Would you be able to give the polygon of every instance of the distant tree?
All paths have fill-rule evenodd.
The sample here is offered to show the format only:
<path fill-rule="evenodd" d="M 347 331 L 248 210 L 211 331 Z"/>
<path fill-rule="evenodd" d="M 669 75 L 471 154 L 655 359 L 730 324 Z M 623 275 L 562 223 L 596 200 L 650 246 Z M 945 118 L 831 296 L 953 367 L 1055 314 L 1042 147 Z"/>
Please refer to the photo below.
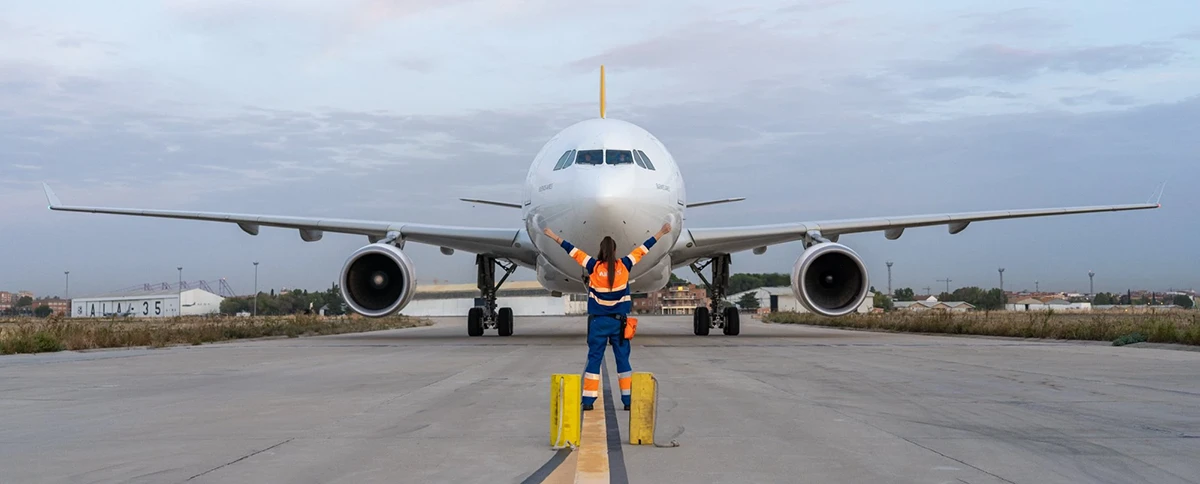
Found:
<path fill-rule="evenodd" d="M 754 310 L 759 309 L 760 305 L 758 299 L 754 293 L 748 292 L 741 296 L 737 302 L 737 306 L 744 310 Z"/>
<path fill-rule="evenodd" d="M 998 288 L 991 288 L 984 296 L 984 298 L 981 305 L 976 306 L 980 309 L 987 310 L 1001 310 L 1005 309 L 1008 302 L 1007 296 L 1003 291 Z"/>
<path fill-rule="evenodd" d="M 221 302 L 219 310 L 221 314 L 230 315 L 235 315 L 240 312 L 244 311 L 249 312 L 253 301 L 253 297 L 230 297 L 225 299 Z"/>
<path fill-rule="evenodd" d="M 18 308 L 24 308 L 31 307 L 33 302 L 32 297 L 28 296 L 21 296 L 15 305 Z"/>
<path fill-rule="evenodd" d="M 775 273 L 738 273 L 730 276 L 730 280 L 727 292 L 731 294 L 735 294 L 746 291 L 763 287 L 774 287 L 787 286 L 791 283 L 789 274 Z"/>
<path fill-rule="evenodd" d="M 257 315 L 285 315 L 303 313 L 311 309 L 314 313 L 326 308 L 325 315 L 344 315 L 347 309 L 338 286 L 334 284 L 329 288 L 323 291 L 314 291 L 303 289 L 298 289 L 283 293 L 258 293 L 257 298 Z M 254 312 L 255 296 L 228 297 L 221 303 L 220 310 L 222 314 L 232 315 L 242 312 Z"/>
<path fill-rule="evenodd" d="M 891 312 L 894 308 L 894 304 L 890 296 L 880 293 L 876 292 L 873 299 L 873 303 L 874 307 L 881 308 L 886 312 Z"/>
<path fill-rule="evenodd" d="M 1179 294 L 1173 297 L 1173 304 L 1180 306 L 1186 309 L 1192 309 L 1194 305 L 1192 298 L 1186 295 Z"/>
<path fill-rule="evenodd" d="M 689 283 L 688 281 L 684 279 L 679 277 L 672 272 L 670 275 L 669 285 L 685 285 Z"/>
<path fill-rule="evenodd" d="M 53 313 L 53 310 L 49 306 L 45 304 L 40 304 L 34 311 L 34 315 L 40 318 L 44 318 L 47 317 Z"/>
<path fill-rule="evenodd" d="M 915 297 L 914 291 L 910 288 L 905 288 L 895 289 L 893 296 L 893 299 L 897 301 L 913 301 Z"/>
<path fill-rule="evenodd" d="M 1103 292 L 1095 295 L 1092 302 L 1095 305 L 1112 305 L 1117 304 L 1117 300 L 1114 295 L 1110 293 Z"/>

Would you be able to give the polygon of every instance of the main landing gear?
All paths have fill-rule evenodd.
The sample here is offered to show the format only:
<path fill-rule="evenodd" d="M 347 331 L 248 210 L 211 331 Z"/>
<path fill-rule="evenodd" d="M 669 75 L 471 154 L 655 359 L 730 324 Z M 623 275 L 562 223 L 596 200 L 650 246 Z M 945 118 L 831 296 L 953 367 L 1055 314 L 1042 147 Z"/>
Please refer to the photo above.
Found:
<path fill-rule="evenodd" d="M 478 254 L 476 258 L 477 270 L 477 285 L 482 294 L 476 303 L 476 307 L 469 309 L 467 321 L 468 335 L 473 337 L 482 335 L 485 329 L 496 328 L 499 336 L 511 336 L 513 332 L 513 313 L 511 308 L 497 308 L 496 295 L 498 290 L 504 282 L 516 269 L 517 265 L 511 261 L 501 262 L 492 257 Z M 497 266 L 501 267 L 505 272 L 502 278 L 496 283 L 495 276 L 495 270 Z"/>
<path fill-rule="evenodd" d="M 723 307 L 730 276 L 729 269 L 731 258 L 729 254 L 723 254 L 707 260 L 702 264 L 693 263 L 689 266 L 705 284 L 707 288 L 707 296 L 710 300 L 711 309 L 707 307 L 696 307 L 693 316 L 694 334 L 699 336 L 708 335 L 711 328 L 722 328 L 724 335 L 734 336 L 740 334 L 740 322 L 738 308 L 734 306 Z M 711 265 L 712 282 L 709 282 L 704 276 L 702 271 Z"/>

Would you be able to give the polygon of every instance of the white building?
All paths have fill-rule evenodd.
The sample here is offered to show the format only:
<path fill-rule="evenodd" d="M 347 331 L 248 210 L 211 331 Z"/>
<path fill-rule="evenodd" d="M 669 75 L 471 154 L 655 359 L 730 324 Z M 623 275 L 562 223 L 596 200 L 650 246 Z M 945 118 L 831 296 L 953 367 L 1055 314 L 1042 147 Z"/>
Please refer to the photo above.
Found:
<path fill-rule="evenodd" d="M 201 289 L 191 289 L 180 292 L 173 290 L 81 298 L 71 299 L 71 317 L 79 317 L 83 318 L 117 316 L 142 317 L 167 317 L 218 314 L 223 297 Z"/>
<path fill-rule="evenodd" d="M 1012 311 L 1045 311 L 1052 310 L 1057 312 L 1066 311 L 1092 311 L 1092 306 L 1090 302 L 1077 302 L 1073 303 L 1065 299 L 1055 298 L 1044 301 L 1036 298 L 1026 298 L 1006 305 L 1006 309 Z"/>
<path fill-rule="evenodd" d="M 509 281 L 502 285 L 497 295 L 497 308 L 510 307 L 515 316 L 568 315 L 582 315 L 587 313 L 587 294 L 555 296 L 536 281 Z M 426 286 L 418 285 L 412 300 L 399 312 L 403 315 L 421 317 L 430 317 L 449 316 L 465 318 L 470 308 L 483 304 L 476 284 L 464 284 L 432 285 Z"/>
<path fill-rule="evenodd" d="M 796 299 L 790 286 L 783 286 L 779 287 L 763 287 L 726 296 L 726 300 L 736 305 L 745 294 L 753 294 L 758 301 L 760 310 L 768 310 L 772 312 L 790 312 L 805 313 L 810 312 Z M 873 307 L 874 293 L 869 293 L 857 310 L 858 313 L 870 313 Z"/>
<path fill-rule="evenodd" d="M 926 299 L 921 301 L 896 301 L 892 304 L 896 310 L 915 311 L 924 311 L 935 310 L 953 312 L 966 312 L 974 309 L 974 306 L 964 301 L 938 301 L 935 296 L 931 296 Z"/>

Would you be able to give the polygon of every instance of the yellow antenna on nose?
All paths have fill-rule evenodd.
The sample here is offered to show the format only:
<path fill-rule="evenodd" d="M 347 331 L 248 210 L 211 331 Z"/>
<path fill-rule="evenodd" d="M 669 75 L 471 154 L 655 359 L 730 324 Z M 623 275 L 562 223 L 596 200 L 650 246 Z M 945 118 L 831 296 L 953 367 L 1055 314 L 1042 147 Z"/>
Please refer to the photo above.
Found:
<path fill-rule="evenodd" d="M 600 65 L 600 117 L 605 119 L 606 107 L 605 77 L 604 65 Z"/>

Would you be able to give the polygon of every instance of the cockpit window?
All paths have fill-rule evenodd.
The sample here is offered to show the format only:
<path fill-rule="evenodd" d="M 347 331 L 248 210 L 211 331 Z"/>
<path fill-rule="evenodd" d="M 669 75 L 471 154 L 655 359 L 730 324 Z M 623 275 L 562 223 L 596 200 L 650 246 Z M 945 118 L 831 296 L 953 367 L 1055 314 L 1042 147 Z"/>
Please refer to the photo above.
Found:
<path fill-rule="evenodd" d="M 598 165 L 604 163 L 604 150 L 579 150 L 575 162 L 577 164 L 581 164 Z"/>
<path fill-rule="evenodd" d="M 570 165 L 575 154 L 575 150 L 569 150 L 563 154 L 558 161 L 553 170 L 560 170 Z"/>
<path fill-rule="evenodd" d="M 636 150 L 636 154 L 649 170 L 655 170 L 654 166 L 651 162 L 646 154 L 640 150 Z"/>
<path fill-rule="evenodd" d="M 642 168 L 647 169 L 648 169 L 646 165 L 644 163 L 642 157 L 635 152 L 634 155 L 634 160 L 637 165 Z"/>
<path fill-rule="evenodd" d="M 624 164 L 633 164 L 633 156 L 631 151 L 627 150 L 606 150 L 606 163 L 611 165 Z"/>

